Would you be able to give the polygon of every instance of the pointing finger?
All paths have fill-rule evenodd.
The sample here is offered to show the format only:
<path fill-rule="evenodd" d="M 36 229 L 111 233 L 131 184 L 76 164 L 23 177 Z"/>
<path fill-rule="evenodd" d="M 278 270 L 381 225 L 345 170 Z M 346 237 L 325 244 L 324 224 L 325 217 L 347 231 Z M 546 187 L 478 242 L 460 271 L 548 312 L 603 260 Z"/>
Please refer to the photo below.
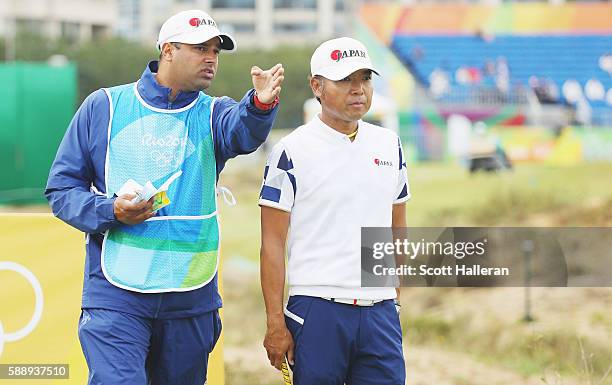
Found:
<path fill-rule="evenodd" d="M 283 75 L 284 73 L 284 68 L 282 65 L 276 70 L 275 75 Z"/>
<path fill-rule="evenodd" d="M 274 81 L 270 84 L 269 89 L 274 89 L 281 86 L 283 79 L 283 77 L 280 78 Z"/>
<path fill-rule="evenodd" d="M 279 77 L 279 76 L 283 76 L 284 74 L 284 68 L 281 67 L 281 68 L 274 73 L 272 79 L 273 77 L 273 80 Z"/>
<path fill-rule="evenodd" d="M 279 70 L 281 67 L 282 69 L 282 65 L 283 64 L 279 63 L 275 65 L 271 68 L 269 70 L 270 73 L 273 74 Z"/>

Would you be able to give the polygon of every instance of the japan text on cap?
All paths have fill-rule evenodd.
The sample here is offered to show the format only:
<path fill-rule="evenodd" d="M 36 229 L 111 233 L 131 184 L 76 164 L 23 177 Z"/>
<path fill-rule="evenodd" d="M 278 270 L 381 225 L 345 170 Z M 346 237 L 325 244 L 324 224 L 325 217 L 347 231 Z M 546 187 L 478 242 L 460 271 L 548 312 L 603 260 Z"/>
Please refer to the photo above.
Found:
<path fill-rule="evenodd" d="M 220 32 L 215 21 L 205 12 L 198 10 L 189 10 L 178 13 L 165 21 L 160 30 L 157 45 L 158 49 L 161 50 L 162 45 L 167 42 L 171 42 L 191 44 L 199 44 L 207 41 L 214 37 L 218 37 L 221 41 L 220 49 L 232 51 L 236 49 L 236 44 L 234 40 L 230 35 Z"/>
<path fill-rule="evenodd" d="M 369 69 L 378 75 L 379 74 L 370 61 L 370 57 L 364 45 L 356 39 L 345 37 L 329 40 L 321 44 L 314 52 L 311 59 L 311 76 L 319 75 L 334 81 L 340 80 L 361 69 Z"/>

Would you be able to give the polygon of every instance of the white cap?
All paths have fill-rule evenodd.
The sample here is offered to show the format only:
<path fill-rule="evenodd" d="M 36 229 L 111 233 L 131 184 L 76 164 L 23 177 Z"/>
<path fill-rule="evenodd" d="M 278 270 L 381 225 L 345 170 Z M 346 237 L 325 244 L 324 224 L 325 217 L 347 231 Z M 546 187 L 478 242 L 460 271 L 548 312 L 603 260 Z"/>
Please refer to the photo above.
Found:
<path fill-rule="evenodd" d="M 334 81 L 340 80 L 361 69 L 369 69 L 378 75 L 378 73 L 371 63 L 369 55 L 364 45 L 360 42 L 354 39 L 345 37 L 329 40 L 321 44 L 314 52 L 311 59 L 311 76 L 319 75 Z"/>
<path fill-rule="evenodd" d="M 189 10 L 178 13 L 165 21 L 160 30 L 157 45 L 157 49 L 161 50 L 162 45 L 167 42 L 172 42 L 192 44 L 199 44 L 207 41 L 214 37 L 219 37 L 221 41 L 221 49 L 233 51 L 236 46 L 234 39 L 230 35 L 221 33 L 218 28 L 215 21 L 206 13 L 200 10 Z"/>

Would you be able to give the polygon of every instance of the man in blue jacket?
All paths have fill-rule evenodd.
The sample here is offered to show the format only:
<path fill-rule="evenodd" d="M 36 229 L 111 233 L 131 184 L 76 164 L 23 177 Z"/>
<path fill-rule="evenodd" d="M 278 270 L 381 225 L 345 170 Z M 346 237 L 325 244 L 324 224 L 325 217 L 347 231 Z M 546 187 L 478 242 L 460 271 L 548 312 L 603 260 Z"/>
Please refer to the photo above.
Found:
<path fill-rule="evenodd" d="M 213 19 L 203 11 L 186 11 L 170 17 L 161 28 L 158 43 L 161 60 L 150 62 L 138 82 L 96 91 L 86 99 L 75 115 L 61 144 L 50 172 L 46 194 L 55 215 L 86 234 L 86 256 L 81 318 L 78 327 L 80 341 L 89 369 L 89 384 L 163 384 L 200 385 L 206 381 L 208 357 L 222 331 L 218 311 L 222 304 L 217 285 L 219 234 L 216 199 L 216 181 L 227 160 L 240 154 L 250 153 L 265 141 L 275 118 L 284 69 L 279 64 L 266 71 L 254 66 L 251 71 L 253 87 L 239 103 L 227 97 L 213 98 L 200 91 L 209 87 L 216 74 L 219 50 L 235 50 L 233 37 L 219 31 Z M 125 187 L 129 179 L 142 186 L 150 181 L 156 189 L 166 184 L 170 204 L 164 207 L 154 206 L 154 199 L 142 200 L 137 191 Z"/>

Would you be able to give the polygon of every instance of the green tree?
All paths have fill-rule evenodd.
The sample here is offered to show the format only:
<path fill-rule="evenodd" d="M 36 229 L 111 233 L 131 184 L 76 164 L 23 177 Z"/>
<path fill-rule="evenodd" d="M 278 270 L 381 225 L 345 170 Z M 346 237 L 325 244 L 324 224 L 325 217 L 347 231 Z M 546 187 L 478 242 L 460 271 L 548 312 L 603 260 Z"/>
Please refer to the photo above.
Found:
<path fill-rule="evenodd" d="M 149 60 L 157 60 L 159 53 L 155 48 L 117 38 L 91 41 L 78 44 L 60 40 L 50 40 L 41 35 L 29 34 L 19 34 L 15 39 L 15 59 L 19 61 L 46 61 L 51 55 L 60 54 L 78 64 L 79 103 L 92 92 L 102 87 L 107 87 L 132 82 L 139 78 Z M 310 57 L 315 47 L 293 46 L 284 46 L 268 51 L 253 48 L 241 49 L 234 53 L 221 52 L 219 69 L 216 79 L 207 93 L 214 96 L 229 96 L 237 100 L 241 99 L 246 91 L 252 87 L 250 72 L 251 66 L 256 65 L 263 69 L 267 69 L 278 63 L 282 63 L 285 69 L 285 78 L 281 95 L 280 109 L 275 124 L 275 128 L 294 128 L 301 124 L 303 119 L 303 102 L 312 96 L 308 83 Z M 4 60 L 4 49 L 1 49 L 0 57 Z M 0 42 L 0 48 L 4 48 L 4 42 Z"/>
<path fill-rule="evenodd" d="M 158 54 L 154 48 L 148 48 L 136 43 L 120 39 L 110 39 L 84 43 L 75 47 L 67 53 L 68 58 L 78 64 L 79 72 L 79 94 L 81 101 L 92 92 L 100 88 L 113 86 L 133 82 L 139 78 L 148 62 L 156 58 Z"/>
<path fill-rule="evenodd" d="M 243 97 L 244 93 L 252 87 L 250 72 L 251 66 L 256 65 L 263 69 L 267 69 L 278 63 L 282 63 L 285 70 L 285 78 L 280 97 L 281 101 L 279 113 L 275 124 L 275 128 L 294 128 L 303 123 L 303 102 L 312 96 L 308 82 L 310 57 L 315 47 L 295 47 L 283 46 L 270 51 L 265 51 L 250 49 L 239 50 L 235 53 L 221 53 L 218 75 L 208 92 L 212 95 L 226 95 L 238 100 Z"/>

